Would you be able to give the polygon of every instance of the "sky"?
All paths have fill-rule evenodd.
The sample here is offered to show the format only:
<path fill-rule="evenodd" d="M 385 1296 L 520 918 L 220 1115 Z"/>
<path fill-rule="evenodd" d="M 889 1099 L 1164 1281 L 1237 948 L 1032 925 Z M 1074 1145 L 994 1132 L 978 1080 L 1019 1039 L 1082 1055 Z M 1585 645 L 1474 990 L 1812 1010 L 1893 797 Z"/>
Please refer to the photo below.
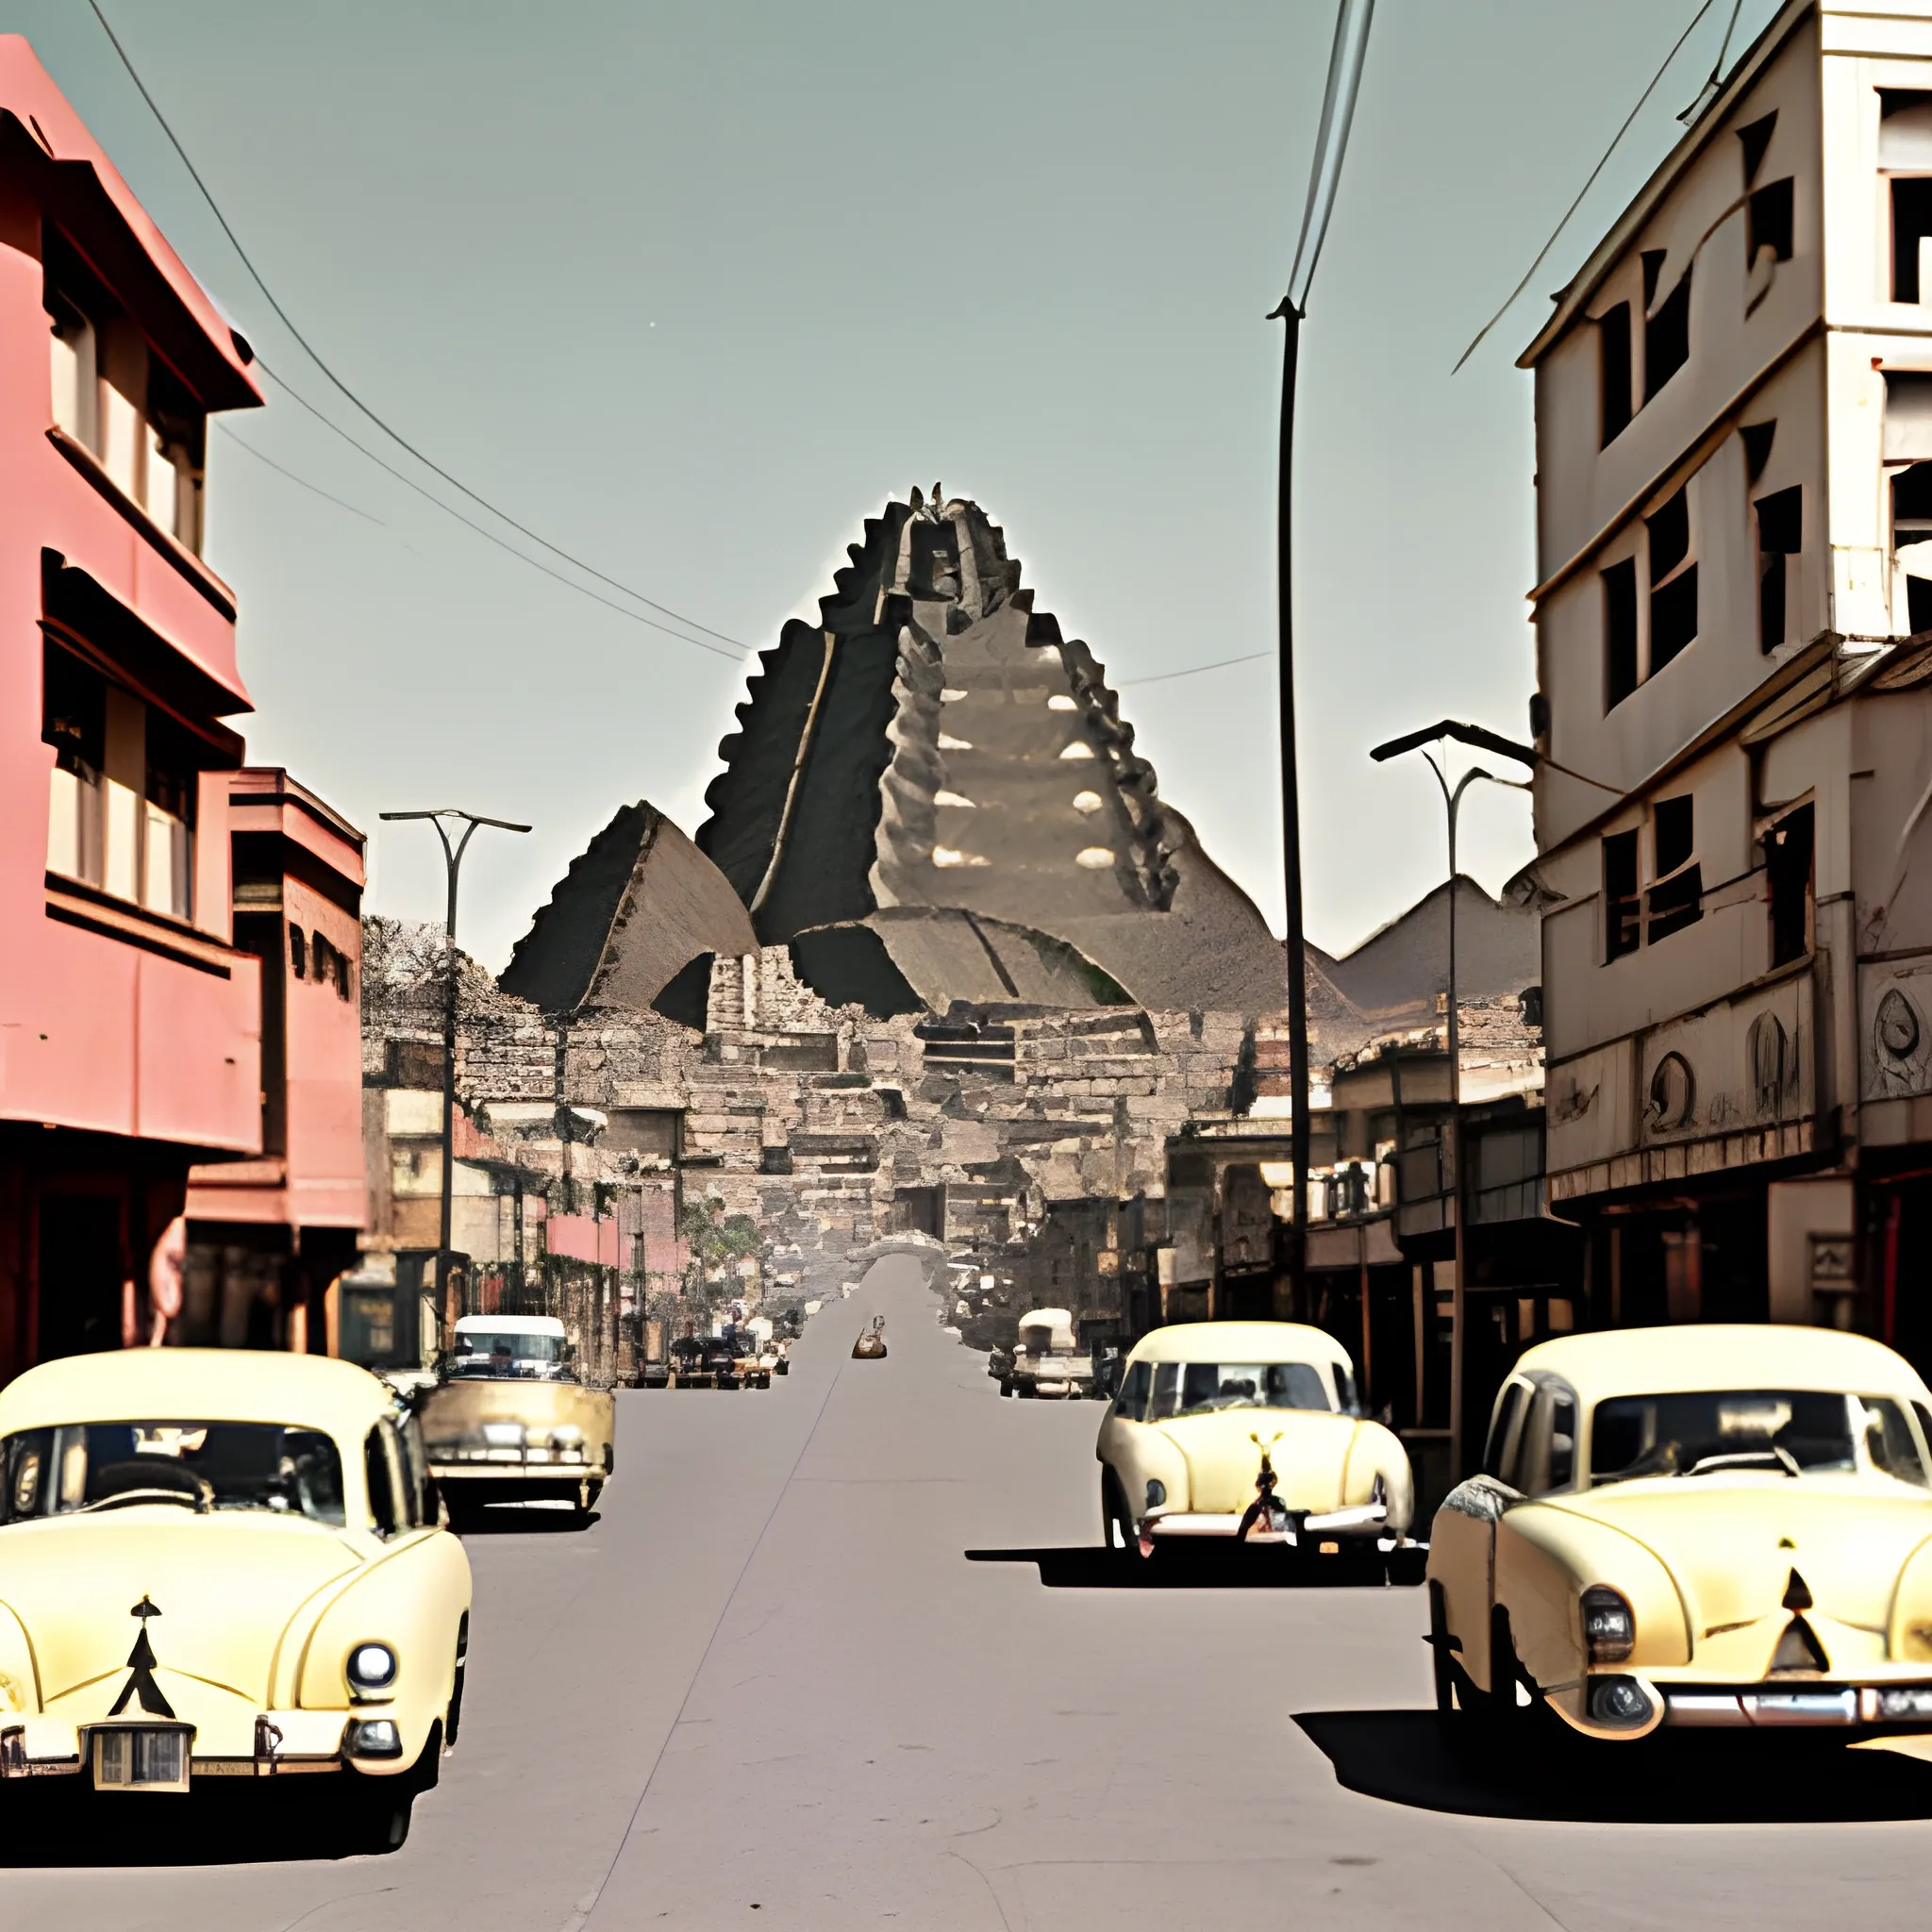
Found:
<path fill-rule="evenodd" d="M 100 2 L 256 266 L 308 341 L 385 422 L 484 498 L 596 570 L 707 627 L 717 656 L 635 621 L 654 613 L 493 523 L 361 420 L 274 318 L 82 0 L 12 0 L 4 25 L 24 33 L 182 257 L 275 372 L 267 409 L 226 419 L 209 440 L 208 558 L 240 593 L 250 762 L 283 765 L 372 834 L 371 911 L 440 918 L 442 858 L 428 826 L 379 824 L 378 811 L 449 805 L 533 825 L 529 836 L 480 832 L 464 864 L 461 942 L 499 969 L 572 859 L 622 804 L 645 797 L 694 832 L 751 658 L 821 594 L 866 516 L 915 485 L 975 498 L 1002 526 L 1041 608 L 1093 647 L 1170 801 L 1280 929 L 1282 898 L 1274 662 L 1165 675 L 1273 649 L 1281 297 L 1300 221 L 1335 12 L 1324 0 L 979 0 L 972 8 L 908 8 L 891 0 L 438 0 Z M 1700 3 L 1695 0 L 1381 0 L 1337 205 L 1303 328 L 1295 478 L 1297 680 L 1307 936 L 1341 953 L 1426 892 L 1446 872 L 1441 796 L 1421 760 L 1371 764 L 1372 744 L 1448 714 L 1524 737 L 1535 662 L 1524 595 L 1534 577 L 1531 384 L 1512 362 L 1591 246 L 1674 142 L 1733 18 L 1732 58 L 1775 10 L 1775 0 L 1715 0 L 1529 289 L 1459 375 L 1456 358 L 1528 265 Z M 1462 811 L 1460 866 L 1495 891 L 1534 851 L 1526 796 L 1479 784 Z M 408 475 L 622 610 L 608 608 L 494 548 L 338 438 L 296 395 Z"/>

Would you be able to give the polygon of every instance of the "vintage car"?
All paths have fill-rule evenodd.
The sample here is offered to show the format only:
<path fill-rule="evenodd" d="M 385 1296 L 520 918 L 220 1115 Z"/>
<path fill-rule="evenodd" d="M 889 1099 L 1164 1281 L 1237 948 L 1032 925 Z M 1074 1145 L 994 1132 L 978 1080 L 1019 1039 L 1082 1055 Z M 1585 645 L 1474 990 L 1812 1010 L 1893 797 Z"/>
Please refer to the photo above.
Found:
<path fill-rule="evenodd" d="M 1877 1341 L 1826 1328 L 1708 1324 L 1562 1337 L 1526 1351 L 1498 1394 L 1480 1474 L 1450 1492 L 1435 1518 L 1427 1571 L 1437 1702 L 1494 1734 L 1528 1738 L 1555 1722 L 1589 1739 L 1627 1742 L 1687 1727 L 1805 1727 L 1840 1736 L 1932 1729 L 1932 1399 L 1908 1364 Z"/>
<path fill-rule="evenodd" d="M 1019 1397 L 1058 1398 L 1086 1395 L 1092 1380 L 1091 1356 L 1078 1345 L 1072 1311 L 1064 1308 L 1044 1307 L 1032 1309 L 1022 1315 L 1016 1324 L 1016 1340 L 1008 1369 L 1001 1380 L 1001 1393 Z"/>
<path fill-rule="evenodd" d="M 453 1346 L 439 1382 L 417 1402 L 430 1468 L 453 1518 L 460 1522 L 487 1504 L 572 1500 L 582 1512 L 592 1508 L 613 1468 L 614 1400 L 610 1391 L 587 1389 L 577 1378 L 561 1322 L 554 1317 L 487 1315 L 461 1317 L 454 1326 Z"/>
<path fill-rule="evenodd" d="M 65 1358 L 29 1370 L 0 1392 L 0 1780 L 79 1777 L 108 1800 L 128 1792 L 194 1792 L 210 1780 L 305 1775 L 291 1802 L 322 1808 L 356 1849 L 379 1850 L 402 1841 L 414 1795 L 437 1781 L 441 1758 L 458 1733 L 472 1578 L 462 1544 L 442 1527 L 415 1423 L 372 1374 L 335 1358 L 232 1350 L 139 1349 Z"/>
<path fill-rule="evenodd" d="M 1162 1544 L 1214 1540 L 1288 1546 L 1313 1555 L 1386 1555 L 1405 1540 L 1412 1513 L 1413 1485 L 1407 1453 L 1391 1430 L 1359 1417 L 1350 1357 L 1338 1342 L 1318 1328 L 1287 1323 L 1224 1321 L 1160 1326 L 1128 1352 L 1117 1394 L 1098 1430 L 1103 1535 L 1111 1547 L 1151 1557 Z"/>

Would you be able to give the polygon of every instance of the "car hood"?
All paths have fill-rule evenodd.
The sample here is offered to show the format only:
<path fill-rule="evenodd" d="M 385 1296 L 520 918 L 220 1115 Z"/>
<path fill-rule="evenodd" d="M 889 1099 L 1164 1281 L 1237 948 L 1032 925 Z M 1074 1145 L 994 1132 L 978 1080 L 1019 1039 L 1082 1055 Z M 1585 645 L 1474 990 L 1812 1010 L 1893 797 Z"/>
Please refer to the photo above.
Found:
<path fill-rule="evenodd" d="M 1269 1452 L 1277 1475 L 1276 1495 L 1289 1509 L 1330 1510 L 1340 1504 L 1347 1457 L 1357 1425 L 1352 1417 L 1320 1411 L 1234 1408 L 1173 1419 L 1151 1425 L 1180 1451 L 1189 1471 L 1190 1497 L 1170 1499 L 1172 1506 L 1204 1513 L 1240 1512 L 1255 1500 L 1261 1448 L 1275 1437 Z"/>
<path fill-rule="evenodd" d="M 1666 1565 L 1684 1605 L 1695 1661 L 1744 1680 L 1762 1676 L 1795 1609 L 1801 1608 L 1837 1669 L 1883 1657 L 1892 1602 L 1902 1569 L 1913 1551 L 1932 1536 L 1932 1495 L 1883 1479 L 1850 1476 L 1791 1478 L 1743 1475 L 1644 1479 L 1620 1483 L 1545 1506 L 1614 1527 L 1646 1546 Z"/>
<path fill-rule="evenodd" d="M 192 1700 L 197 1686 L 225 1691 L 258 1706 L 268 1700 L 275 1648 L 291 1618 L 308 1597 L 358 1568 L 362 1558 L 342 1533 L 323 1525 L 254 1512 L 195 1516 L 169 1504 L 12 1525 L 0 1531 L 0 1599 L 16 1613 L 32 1644 L 42 1707 L 51 1715 L 73 1713 L 78 1722 L 105 1714 L 128 1679 L 132 1652 L 144 1626 L 162 1692 L 180 1707 L 179 1686 Z M 129 1613 L 145 1601 L 158 1614 L 140 1620 Z"/>

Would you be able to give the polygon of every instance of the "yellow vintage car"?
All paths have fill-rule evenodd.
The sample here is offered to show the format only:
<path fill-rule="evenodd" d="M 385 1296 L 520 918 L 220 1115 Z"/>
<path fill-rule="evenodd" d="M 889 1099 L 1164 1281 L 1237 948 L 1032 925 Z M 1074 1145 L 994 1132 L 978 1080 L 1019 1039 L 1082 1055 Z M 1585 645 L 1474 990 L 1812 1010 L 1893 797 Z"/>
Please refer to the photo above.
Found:
<path fill-rule="evenodd" d="M 431 1472 L 453 1517 L 460 1523 L 490 1503 L 564 1500 L 586 1513 L 594 1506 L 614 1466 L 614 1399 L 610 1391 L 586 1388 L 576 1377 L 562 1323 L 552 1316 L 485 1315 L 460 1318 L 453 1329 L 453 1349 L 436 1384 L 417 1396 L 417 1408 Z"/>
<path fill-rule="evenodd" d="M 1412 1475 L 1406 1451 L 1391 1430 L 1359 1417 L 1350 1357 L 1325 1331 L 1291 1323 L 1224 1321 L 1164 1326 L 1150 1332 L 1131 1350 L 1097 1440 L 1104 1539 L 1114 1548 L 1151 1556 L 1160 1544 L 1212 1540 L 1299 1548 L 1312 1555 L 1385 1554 L 1406 1538 L 1413 1507 Z"/>
<path fill-rule="evenodd" d="M 1874 1341 L 1824 1328 L 1714 1324 L 1568 1336 L 1527 1350 L 1497 1396 L 1481 1474 L 1451 1491 L 1435 1518 L 1427 1571 L 1438 1703 L 1506 1736 L 1530 1737 L 1551 1712 L 1575 1734 L 1624 1743 L 1685 1727 L 1809 1728 L 1844 1737 L 1932 1729 L 1932 1396 L 1905 1360 Z"/>
<path fill-rule="evenodd" d="M 414 1795 L 434 1783 L 460 1716 L 471 1594 L 470 1564 L 458 1541 L 442 1528 L 415 1426 L 375 1375 L 338 1359 L 241 1351 L 139 1349 L 62 1359 L 28 1371 L 0 1392 L 0 1780 L 81 1777 L 100 1795 L 192 1791 L 209 1779 L 306 1777 L 296 1789 L 309 1806 L 317 1796 L 354 1849 L 379 1850 L 402 1841 Z"/>

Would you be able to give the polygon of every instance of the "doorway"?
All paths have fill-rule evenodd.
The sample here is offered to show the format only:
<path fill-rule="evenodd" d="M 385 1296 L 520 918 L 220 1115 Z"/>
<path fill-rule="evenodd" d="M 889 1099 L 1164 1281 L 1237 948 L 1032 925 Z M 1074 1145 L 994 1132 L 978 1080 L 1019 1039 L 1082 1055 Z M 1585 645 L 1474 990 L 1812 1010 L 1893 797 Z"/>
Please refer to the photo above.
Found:
<path fill-rule="evenodd" d="M 125 1278 L 123 1198 L 116 1193 L 42 1193 L 38 1206 L 36 1361 L 122 1347 L 123 1285 Z"/>

